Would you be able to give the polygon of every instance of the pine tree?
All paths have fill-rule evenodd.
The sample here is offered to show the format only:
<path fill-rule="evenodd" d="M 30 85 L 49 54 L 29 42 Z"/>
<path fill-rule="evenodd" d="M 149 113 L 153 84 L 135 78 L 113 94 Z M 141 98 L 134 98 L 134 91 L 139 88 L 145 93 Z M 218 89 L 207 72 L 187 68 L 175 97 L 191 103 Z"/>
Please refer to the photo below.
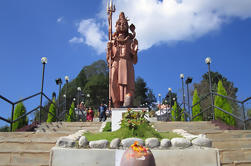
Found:
<path fill-rule="evenodd" d="M 56 116 L 55 118 L 56 114 L 55 100 L 55 96 L 53 99 L 53 103 L 51 103 L 49 110 L 50 113 L 48 113 L 48 117 L 46 122 L 55 122 L 56 120 Z"/>
<path fill-rule="evenodd" d="M 230 113 L 232 113 L 232 109 L 231 105 L 227 99 L 220 96 L 216 96 L 215 98 L 214 105 Z M 215 119 L 221 119 L 223 121 L 227 124 L 233 126 L 235 125 L 235 119 L 231 116 L 227 114 L 216 108 L 214 109 L 215 115 Z M 217 93 L 221 95 L 227 96 L 227 93 L 223 85 L 222 81 L 219 81 L 218 84 Z"/>
<path fill-rule="evenodd" d="M 192 108 L 192 115 L 194 116 L 200 113 L 201 111 L 200 103 L 196 105 Z M 197 89 L 194 90 L 193 99 L 193 103 L 192 103 L 193 105 L 199 102 L 200 99 L 198 95 Z M 195 121 L 202 121 L 203 119 L 202 114 L 201 114 L 197 116 L 192 120 Z"/>
<path fill-rule="evenodd" d="M 171 110 L 171 119 L 172 121 L 176 121 L 177 117 L 176 115 L 177 113 L 176 114 L 177 110 L 177 105 L 176 100 Z"/>
<path fill-rule="evenodd" d="M 182 109 L 181 114 L 181 121 L 185 121 L 185 116 L 184 109 Z"/>
<path fill-rule="evenodd" d="M 75 118 L 74 117 L 74 112 L 75 106 L 74 102 L 72 102 L 69 112 L 67 119 L 67 122 L 73 122 Z"/>
<path fill-rule="evenodd" d="M 177 103 L 175 100 L 173 107 L 172 108 L 171 115 L 172 113 L 172 121 L 179 121 L 180 120 L 180 116 L 178 115 L 180 115 Z"/>
<path fill-rule="evenodd" d="M 26 109 L 23 103 L 21 102 L 17 104 L 15 108 L 14 113 L 13 120 L 17 119 L 18 118 L 26 113 Z M 12 131 L 16 131 L 16 130 L 21 128 L 27 125 L 28 124 L 28 120 L 27 116 L 24 116 L 24 117 L 13 123 L 12 130 Z"/>

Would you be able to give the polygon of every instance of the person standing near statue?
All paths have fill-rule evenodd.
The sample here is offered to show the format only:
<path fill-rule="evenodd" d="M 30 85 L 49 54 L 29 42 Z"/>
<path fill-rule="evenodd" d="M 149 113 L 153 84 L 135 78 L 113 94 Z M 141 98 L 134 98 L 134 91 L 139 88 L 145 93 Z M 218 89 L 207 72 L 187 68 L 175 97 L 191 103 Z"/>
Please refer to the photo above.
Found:
<path fill-rule="evenodd" d="M 131 104 L 135 89 L 135 85 L 134 66 L 137 62 L 138 41 L 135 37 L 136 35 L 135 30 L 135 26 L 132 24 L 128 27 L 128 20 L 125 16 L 123 12 L 121 12 L 115 26 L 116 28 L 116 32 L 112 34 L 112 38 L 107 44 L 107 59 L 108 65 L 111 65 L 110 72 L 110 76 L 111 96 L 114 108 L 118 108 L 124 106 L 130 106 Z M 111 64 L 109 64 L 109 59 L 111 60 Z M 129 33 L 129 28 L 130 30 L 133 33 Z"/>
<path fill-rule="evenodd" d="M 104 104 L 102 102 L 99 108 L 99 122 L 104 121 L 106 121 L 106 117 L 107 119 L 106 114 L 106 108 Z"/>

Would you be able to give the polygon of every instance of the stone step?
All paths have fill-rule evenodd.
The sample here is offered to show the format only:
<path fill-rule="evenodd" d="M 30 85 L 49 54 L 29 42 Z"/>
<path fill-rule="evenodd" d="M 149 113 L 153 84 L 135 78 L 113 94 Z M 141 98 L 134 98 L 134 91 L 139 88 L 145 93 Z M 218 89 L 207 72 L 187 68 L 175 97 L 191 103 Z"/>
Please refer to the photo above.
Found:
<path fill-rule="evenodd" d="M 221 132 L 204 133 L 206 134 L 208 138 L 212 139 L 216 139 L 225 138 L 225 139 L 230 138 L 251 138 L 251 131 L 249 130 L 232 130 L 234 131 L 229 130 L 225 130 Z"/>
<path fill-rule="evenodd" d="M 40 126 L 53 126 L 57 127 L 64 126 L 72 127 L 77 126 L 88 126 L 101 125 L 102 122 L 58 122 L 46 123 L 46 122 L 39 125 Z"/>
<path fill-rule="evenodd" d="M 242 138 L 236 139 L 234 138 L 230 139 L 232 138 L 228 138 L 226 139 L 222 138 L 220 139 L 216 139 L 212 140 L 212 146 L 219 149 L 236 149 L 240 148 L 238 149 L 245 148 L 251 148 L 251 138 Z"/>
<path fill-rule="evenodd" d="M 56 138 L 67 135 L 68 134 L 62 133 L 48 133 L 46 134 L 34 132 L 0 132 L 0 140 L 6 138 L 49 138 L 47 137 L 52 138 Z"/>
<path fill-rule="evenodd" d="M 25 150 L 35 150 L 46 151 L 50 150 L 54 145 L 55 147 L 55 141 L 51 142 L 38 142 L 34 143 L 28 142 L 4 142 L 0 143 L 0 152 L 21 152 Z"/>
<path fill-rule="evenodd" d="M 219 128 L 210 122 L 204 121 L 200 121 L 202 122 L 156 122 L 152 123 L 158 131 L 162 132 L 171 131 L 175 129 L 183 129 L 187 131 L 196 132 L 201 132 L 219 130 Z"/>
<path fill-rule="evenodd" d="M 227 163 L 221 163 L 221 166 L 251 166 L 251 160 L 247 160 L 249 161 L 235 161 Z"/>
<path fill-rule="evenodd" d="M 80 130 L 84 130 L 92 132 L 90 131 L 99 131 L 100 127 L 83 127 L 81 128 L 49 128 L 45 129 L 43 128 L 36 131 L 39 132 L 64 132 L 71 133 L 71 134 L 76 132 Z"/>
<path fill-rule="evenodd" d="M 251 148 L 240 148 L 236 149 L 221 149 L 219 150 L 220 154 L 220 161 L 223 163 L 230 163 L 234 161 L 246 161 L 250 160 L 251 162 Z"/>
<path fill-rule="evenodd" d="M 50 153 L 49 151 L 25 151 L 21 152 L 0 152 L 0 166 L 8 166 L 6 165 L 13 166 L 47 166 L 49 165 Z"/>

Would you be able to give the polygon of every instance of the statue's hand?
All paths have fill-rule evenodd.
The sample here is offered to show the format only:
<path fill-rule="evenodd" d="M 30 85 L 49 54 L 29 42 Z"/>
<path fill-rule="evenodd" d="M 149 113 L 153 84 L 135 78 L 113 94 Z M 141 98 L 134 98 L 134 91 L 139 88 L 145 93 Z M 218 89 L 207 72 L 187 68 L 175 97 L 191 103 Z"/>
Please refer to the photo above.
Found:
<path fill-rule="evenodd" d="M 131 45 L 131 49 L 133 54 L 136 54 L 138 50 L 138 42 L 135 38 Z"/>
<path fill-rule="evenodd" d="M 110 41 L 108 41 L 107 46 L 107 50 L 110 51 L 112 47 L 112 42 Z"/>

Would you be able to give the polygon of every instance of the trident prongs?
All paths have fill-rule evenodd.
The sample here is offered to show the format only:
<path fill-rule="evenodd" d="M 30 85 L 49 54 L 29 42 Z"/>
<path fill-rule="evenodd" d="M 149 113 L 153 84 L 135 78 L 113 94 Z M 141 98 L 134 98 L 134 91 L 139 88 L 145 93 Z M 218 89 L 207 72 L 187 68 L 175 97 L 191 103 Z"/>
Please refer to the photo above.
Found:
<path fill-rule="evenodd" d="M 114 12 L 115 12 L 115 6 L 112 1 L 113 0 L 108 0 L 107 3 L 107 12 L 108 14 Z"/>

